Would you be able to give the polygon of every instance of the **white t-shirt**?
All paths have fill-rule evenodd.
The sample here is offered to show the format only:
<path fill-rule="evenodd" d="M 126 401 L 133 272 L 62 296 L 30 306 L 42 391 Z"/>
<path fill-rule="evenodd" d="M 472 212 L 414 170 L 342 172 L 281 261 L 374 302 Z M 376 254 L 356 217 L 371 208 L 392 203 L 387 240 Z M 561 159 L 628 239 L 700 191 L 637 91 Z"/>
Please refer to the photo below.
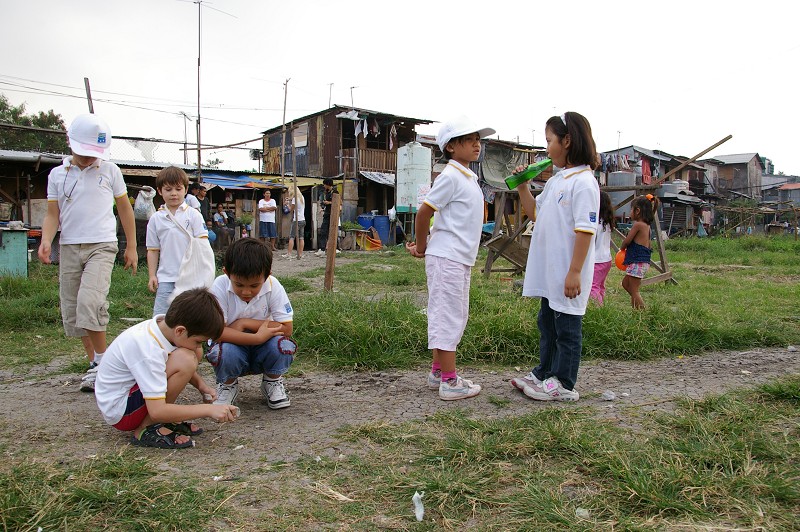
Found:
<path fill-rule="evenodd" d="M 276 201 L 272 198 L 269 200 L 262 199 L 258 201 L 259 213 L 259 220 L 263 222 L 276 222 L 276 211 L 262 212 L 261 213 L 260 209 L 266 207 L 277 207 Z"/>
<path fill-rule="evenodd" d="M 169 354 L 177 349 L 164 336 L 158 326 L 158 321 L 163 320 L 164 315 L 158 315 L 153 318 L 139 323 L 122 332 L 109 346 L 104 355 L 98 370 L 95 386 L 95 400 L 106 422 L 110 425 L 118 423 L 124 416 L 130 389 L 137 383 L 144 399 L 166 399 L 167 387 L 166 364 Z"/>
<path fill-rule="evenodd" d="M 572 300 L 564 296 L 564 284 L 572 258 L 576 232 L 584 232 L 594 235 L 597 228 L 599 205 L 599 186 L 589 167 L 585 165 L 562 170 L 548 180 L 543 191 L 536 199 L 536 219 L 531 239 L 523 288 L 523 296 L 548 298 L 550 307 L 555 311 L 575 315 L 585 314 L 592 281 L 595 258 L 595 246 L 592 240 L 581 270 L 581 294 Z"/>
<path fill-rule="evenodd" d="M 185 198 L 185 201 L 188 206 L 197 210 L 200 211 L 201 207 L 199 200 L 195 195 L 191 194 L 187 194 Z"/>
<path fill-rule="evenodd" d="M 450 160 L 444 170 L 435 180 L 424 202 L 435 210 L 434 221 L 429 242 L 425 253 L 444 258 L 469 266 L 474 266 L 480 242 L 484 210 L 484 201 L 483 194 L 478 184 L 478 178 L 472 171 L 455 161 Z"/>
<path fill-rule="evenodd" d="M 227 275 L 221 275 L 216 278 L 210 290 L 221 306 L 227 326 L 238 319 L 243 318 L 262 320 L 269 320 L 281 323 L 288 323 L 293 321 L 293 310 L 285 289 L 275 277 L 269 276 L 258 295 L 249 302 L 242 301 L 233 291 L 230 280 Z"/>
<path fill-rule="evenodd" d="M 294 220 L 299 222 L 301 221 L 305 221 L 305 203 L 303 200 L 298 207 L 294 209 L 294 214 L 292 215 Z M 293 197 L 290 204 L 293 206 L 295 205 L 295 200 Z"/>
<path fill-rule="evenodd" d="M 146 244 L 148 250 L 159 250 L 159 257 L 157 279 L 161 282 L 174 282 L 178 279 L 180 266 L 189 244 L 189 236 L 175 224 L 181 224 L 193 237 L 208 238 L 208 230 L 200 212 L 183 203 L 176 211 L 174 218 L 164 204 L 151 218 L 147 223 Z"/>
<path fill-rule="evenodd" d="M 52 169 L 48 177 L 47 194 L 48 202 L 57 201 L 60 212 L 61 244 L 76 244 L 117 242 L 117 225 L 113 211 L 114 201 L 128 201 L 127 188 L 120 170 L 115 164 L 98 159 L 90 166 L 83 170 L 72 164 L 72 156 L 64 158 L 62 165 Z"/>
<path fill-rule="evenodd" d="M 601 263 L 610 262 L 612 259 L 610 248 L 612 233 L 611 225 L 606 225 L 604 229 L 602 222 L 598 222 L 597 231 L 595 238 L 595 263 Z"/>

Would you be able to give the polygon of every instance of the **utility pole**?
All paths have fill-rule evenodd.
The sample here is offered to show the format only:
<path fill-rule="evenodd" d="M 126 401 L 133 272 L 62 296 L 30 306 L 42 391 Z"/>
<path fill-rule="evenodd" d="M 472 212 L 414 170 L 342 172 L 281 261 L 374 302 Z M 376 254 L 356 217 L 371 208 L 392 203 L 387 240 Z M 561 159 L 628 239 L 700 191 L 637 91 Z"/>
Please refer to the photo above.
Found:
<path fill-rule="evenodd" d="M 202 0 L 197 0 L 196 2 L 198 6 L 198 48 L 197 71 L 197 117 L 196 124 L 197 146 L 197 170 L 198 182 L 202 183 L 202 169 L 201 146 L 201 126 L 200 103 L 201 53 L 201 24 Z"/>
<path fill-rule="evenodd" d="M 334 83 L 329 83 L 329 99 L 328 108 L 332 107 L 331 106 L 332 88 L 332 87 Z"/>
<path fill-rule="evenodd" d="M 281 150 L 280 159 L 280 167 L 281 183 L 284 183 L 285 172 L 284 170 L 285 148 L 286 126 L 286 110 L 288 91 L 288 84 L 291 78 L 287 78 L 284 84 L 285 91 L 284 100 L 283 116 L 282 129 Z"/>
<path fill-rule="evenodd" d="M 90 87 L 89 78 L 85 76 L 84 80 L 86 93 L 88 102 L 89 111 L 92 115 L 94 113 L 93 104 Z"/>
<path fill-rule="evenodd" d="M 358 88 L 357 86 L 352 86 L 350 87 L 351 97 L 351 107 L 354 107 L 353 98 L 353 89 Z"/>
<path fill-rule="evenodd" d="M 182 111 L 178 113 L 184 118 L 184 145 L 183 147 L 184 165 L 188 165 L 187 134 L 187 121 L 189 118 L 186 113 Z"/>

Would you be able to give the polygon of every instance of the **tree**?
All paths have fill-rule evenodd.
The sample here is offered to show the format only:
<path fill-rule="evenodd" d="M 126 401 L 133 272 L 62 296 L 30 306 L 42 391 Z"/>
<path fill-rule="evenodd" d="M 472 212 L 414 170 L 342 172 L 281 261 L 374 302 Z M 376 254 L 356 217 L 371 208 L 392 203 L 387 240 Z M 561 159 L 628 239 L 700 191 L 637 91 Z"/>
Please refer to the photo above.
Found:
<path fill-rule="evenodd" d="M 0 94 L 0 123 L 4 123 L 53 130 L 55 133 L 50 133 L 20 129 L 13 129 L 0 127 L 0 149 L 42 152 L 62 154 L 70 153 L 66 135 L 66 128 L 62 116 L 51 110 L 30 115 L 25 114 L 25 105 L 13 106 L 4 95 Z"/>
<path fill-rule="evenodd" d="M 206 167 L 214 169 L 219 169 L 219 167 L 224 161 L 218 158 L 213 158 L 215 159 L 208 159 L 206 162 Z"/>

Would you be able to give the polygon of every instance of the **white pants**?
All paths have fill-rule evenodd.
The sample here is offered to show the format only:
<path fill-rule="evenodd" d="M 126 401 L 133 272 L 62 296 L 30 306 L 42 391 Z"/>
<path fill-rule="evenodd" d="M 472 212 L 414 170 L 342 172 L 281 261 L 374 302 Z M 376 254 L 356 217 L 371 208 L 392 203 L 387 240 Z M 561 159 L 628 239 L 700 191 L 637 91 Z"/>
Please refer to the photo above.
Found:
<path fill-rule="evenodd" d="M 427 309 L 428 325 L 428 348 L 449 351 L 455 351 L 463 335 L 469 314 L 469 293 L 471 274 L 471 267 L 445 258 L 428 255 L 425 259 L 428 293 L 428 305 Z"/>

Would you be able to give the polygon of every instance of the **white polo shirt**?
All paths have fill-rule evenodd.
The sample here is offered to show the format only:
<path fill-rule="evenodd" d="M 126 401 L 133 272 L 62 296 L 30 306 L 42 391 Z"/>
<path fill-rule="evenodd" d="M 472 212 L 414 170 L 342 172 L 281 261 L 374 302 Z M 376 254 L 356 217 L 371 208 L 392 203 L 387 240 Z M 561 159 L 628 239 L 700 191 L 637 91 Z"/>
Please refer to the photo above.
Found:
<path fill-rule="evenodd" d="M 548 298 L 550 307 L 555 311 L 575 315 L 583 315 L 586 309 L 592 281 L 595 258 L 595 246 L 593 238 L 581 270 L 581 294 L 572 300 L 564 296 L 564 284 L 572 258 L 576 232 L 584 232 L 594 235 L 597 228 L 599 205 L 599 186 L 590 168 L 583 165 L 562 170 L 548 180 L 543 191 L 536 199 L 536 219 L 531 239 L 523 288 L 523 296 Z"/>
<path fill-rule="evenodd" d="M 72 156 L 64 158 L 62 165 L 52 169 L 48 177 L 47 194 L 48 202 L 57 200 L 60 212 L 61 244 L 78 244 L 112 242 L 117 242 L 117 225 L 113 210 L 115 199 L 128 202 L 127 189 L 121 171 L 115 164 L 98 159 L 90 166 L 82 170 L 77 166 L 72 164 Z"/>
<path fill-rule="evenodd" d="M 450 160 L 442 173 L 436 178 L 430 191 L 423 202 L 435 210 L 434 221 L 429 242 L 426 249 L 426 254 L 445 258 L 469 266 L 474 266 L 480 242 L 484 210 L 484 201 L 483 194 L 478 184 L 478 178 L 476 174 L 454 160 Z"/>
<path fill-rule="evenodd" d="M 276 212 L 275 210 L 267 212 L 261 212 L 260 209 L 266 207 L 271 207 L 276 208 L 277 206 L 276 201 L 272 198 L 268 201 L 262 198 L 258 203 L 259 213 L 259 220 L 263 222 L 276 222 Z"/>
<path fill-rule="evenodd" d="M 208 238 L 208 230 L 200 212 L 184 203 L 177 210 L 173 217 L 164 204 L 151 218 L 147 223 L 146 244 L 148 250 L 159 250 L 159 257 L 157 279 L 161 282 L 174 282 L 178 279 L 180 266 L 189 244 L 189 236 L 175 224 L 181 224 L 193 237 Z"/>
<path fill-rule="evenodd" d="M 139 323 L 122 332 L 109 346 L 98 369 L 95 385 L 95 400 L 106 422 L 111 425 L 118 423 L 124 416 L 130 389 L 137 383 L 144 399 L 166 399 L 167 387 L 166 364 L 169 354 L 177 349 L 164 336 L 157 324 L 157 320 L 163 320 L 164 315 L 158 315 L 153 318 Z"/>
<path fill-rule="evenodd" d="M 292 215 L 294 220 L 300 222 L 305 221 L 305 202 L 303 202 L 298 207 L 294 209 L 294 214 Z M 292 198 L 291 203 L 292 207 L 296 205 L 296 201 L 295 198 Z"/>
<path fill-rule="evenodd" d="M 262 287 L 258 295 L 249 302 L 245 302 L 234 293 L 230 280 L 227 275 L 221 275 L 216 278 L 210 290 L 221 306 L 227 326 L 238 319 L 243 318 L 261 320 L 269 320 L 281 323 L 288 323 L 293 321 L 293 310 L 285 289 L 275 277 L 270 275 Z"/>

